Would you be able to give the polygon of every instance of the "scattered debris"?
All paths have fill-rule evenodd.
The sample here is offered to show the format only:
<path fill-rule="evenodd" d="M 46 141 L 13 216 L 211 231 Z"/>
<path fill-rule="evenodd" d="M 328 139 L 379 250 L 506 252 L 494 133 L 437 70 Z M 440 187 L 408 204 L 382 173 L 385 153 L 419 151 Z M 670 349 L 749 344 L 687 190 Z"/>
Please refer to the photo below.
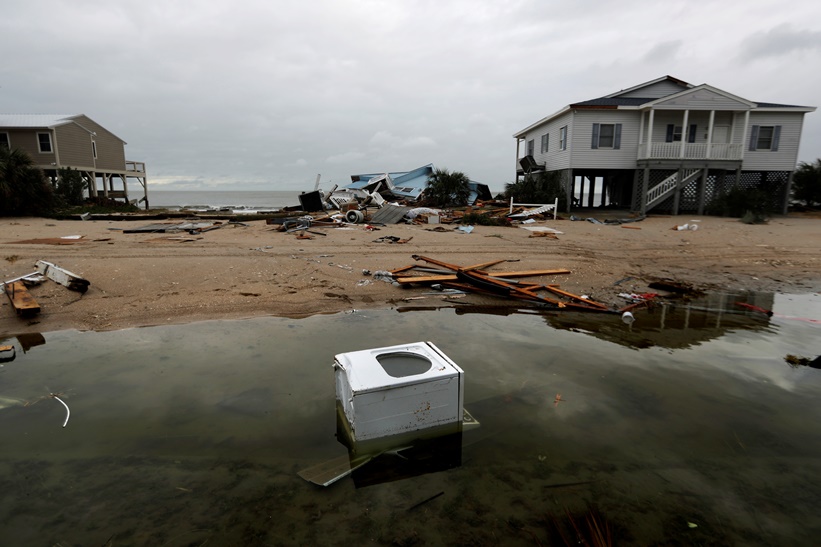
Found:
<path fill-rule="evenodd" d="M 64 422 L 62 426 L 64 428 L 66 427 L 70 417 L 70 410 L 67 404 L 58 396 L 54 394 L 51 394 L 51 397 L 59 402 L 65 407 L 66 411 L 66 417 Z"/>
<path fill-rule="evenodd" d="M 821 356 L 817 357 L 813 359 L 805 357 L 787 354 L 784 359 L 789 365 L 793 367 L 804 366 L 808 366 L 812 368 L 821 369 Z"/>
<path fill-rule="evenodd" d="M 82 293 L 87 292 L 90 282 L 80 276 L 49 262 L 38 260 L 35 265 L 39 272 L 46 276 L 50 279 L 74 291 Z"/>
<path fill-rule="evenodd" d="M 125 234 L 142 233 L 162 233 L 186 231 L 192 234 L 196 233 L 200 233 L 221 227 L 222 222 L 217 222 L 203 221 L 199 222 L 193 221 L 187 221 L 185 222 L 163 223 L 150 224 L 140 227 L 125 229 L 121 232 Z"/>
<path fill-rule="evenodd" d="M 700 294 L 700 290 L 694 288 L 692 285 L 685 283 L 662 279 L 658 279 L 648 284 L 649 289 L 661 290 L 674 293 L 691 295 Z"/>
<path fill-rule="evenodd" d="M 441 267 L 439 271 L 412 265 L 390 271 L 397 285 L 406 286 L 415 284 L 430 285 L 436 284 L 444 288 L 516 299 L 557 309 L 569 309 L 582 311 L 617 312 L 604 304 L 594 301 L 587 297 L 576 295 L 560 289 L 556 286 L 522 282 L 518 278 L 569 274 L 571 270 L 555 269 L 497 272 L 489 273 L 486 269 L 506 261 L 500 260 L 464 267 L 413 254 L 412 259 Z M 542 293 L 551 293 L 550 298 Z M 552 296 L 563 297 L 558 299 Z"/>
<path fill-rule="evenodd" d="M 69 238 L 58 237 L 54 238 L 41 238 L 9 242 L 12 244 L 31 244 L 54 245 L 72 245 L 80 243 L 85 243 L 88 241 L 81 238 L 83 237 L 75 238 Z"/>
<path fill-rule="evenodd" d="M 0 363 L 10 362 L 14 360 L 16 356 L 16 348 L 12 345 L 0 345 Z"/>
<path fill-rule="evenodd" d="M 40 397 L 32 402 L 26 402 L 23 406 L 31 406 L 37 403 L 42 400 L 47 399 L 54 399 L 61 403 L 65 407 L 66 411 L 66 416 L 62 426 L 64 429 L 67 425 L 71 414 L 69 407 L 60 397 L 64 393 L 54 393 L 50 392 L 48 395 Z"/>

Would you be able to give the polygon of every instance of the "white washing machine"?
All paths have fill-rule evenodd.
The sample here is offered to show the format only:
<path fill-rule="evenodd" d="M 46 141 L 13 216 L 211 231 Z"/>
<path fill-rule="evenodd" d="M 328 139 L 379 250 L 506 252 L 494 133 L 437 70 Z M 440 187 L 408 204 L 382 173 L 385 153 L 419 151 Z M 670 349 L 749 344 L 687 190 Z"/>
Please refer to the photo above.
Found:
<path fill-rule="evenodd" d="M 393 346 L 343 353 L 335 356 L 334 368 L 337 400 L 343 411 L 354 441 L 376 439 L 449 424 L 460 424 L 463 418 L 464 392 L 464 371 L 431 342 L 417 342 Z"/>

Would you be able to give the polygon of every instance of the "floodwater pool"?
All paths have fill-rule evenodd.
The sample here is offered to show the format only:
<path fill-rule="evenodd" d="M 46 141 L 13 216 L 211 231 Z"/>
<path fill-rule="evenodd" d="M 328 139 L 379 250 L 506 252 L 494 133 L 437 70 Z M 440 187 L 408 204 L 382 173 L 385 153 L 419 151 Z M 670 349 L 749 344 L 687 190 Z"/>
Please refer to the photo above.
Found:
<path fill-rule="evenodd" d="M 821 370 L 784 361 L 788 354 L 812 358 L 821 354 L 820 295 L 714 294 L 699 300 L 635 312 L 636 321 L 628 326 L 616 315 L 460 308 L 372 310 L 300 319 L 266 318 L 99 332 L 62 331 L 20 338 L 0 332 L 0 344 L 14 344 L 17 357 L 0 365 L 0 545 L 268 545 L 343 544 L 449 545 L 546 544 L 576 540 L 574 524 L 585 533 L 593 521 L 609 531 L 613 544 L 810 545 L 821 532 L 821 404 Z M 325 488 L 301 479 L 301 470 L 348 454 L 338 439 L 332 359 L 337 353 L 430 340 L 465 371 L 465 406 L 481 425 L 463 433 L 457 456 L 446 465 L 407 470 L 415 455 L 389 454 L 360 468 L 378 470 L 370 476 L 348 476 Z M 66 410 L 50 393 L 70 406 L 70 418 L 65 428 Z M 435 448 L 425 458 L 446 457 Z"/>

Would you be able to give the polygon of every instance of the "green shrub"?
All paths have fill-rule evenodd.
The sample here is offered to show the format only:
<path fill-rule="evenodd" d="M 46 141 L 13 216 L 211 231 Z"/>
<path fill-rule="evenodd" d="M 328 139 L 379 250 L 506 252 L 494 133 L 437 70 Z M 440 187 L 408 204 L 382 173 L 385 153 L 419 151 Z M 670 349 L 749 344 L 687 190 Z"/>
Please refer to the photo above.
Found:
<path fill-rule="evenodd" d="M 68 168 L 62 168 L 58 170 L 58 178 L 55 187 L 55 193 L 59 200 L 61 200 L 63 205 L 71 206 L 82 205 L 84 201 L 84 192 L 88 185 L 81 175 L 76 169 Z"/>
<path fill-rule="evenodd" d="M 773 212 L 773 203 L 770 194 L 759 188 L 745 189 L 735 185 L 729 190 L 718 195 L 709 203 L 706 212 L 711 215 L 739 218 L 746 217 L 750 219 L 764 219 Z"/>
<path fill-rule="evenodd" d="M 516 201 L 522 203 L 551 204 L 558 198 L 558 210 L 565 210 L 567 206 L 567 198 L 564 187 L 562 174 L 559 170 L 550 172 L 542 172 L 538 174 L 525 176 L 523 180 L 506 184 L 504 195 L 506 199 L 512 198 Z"/>

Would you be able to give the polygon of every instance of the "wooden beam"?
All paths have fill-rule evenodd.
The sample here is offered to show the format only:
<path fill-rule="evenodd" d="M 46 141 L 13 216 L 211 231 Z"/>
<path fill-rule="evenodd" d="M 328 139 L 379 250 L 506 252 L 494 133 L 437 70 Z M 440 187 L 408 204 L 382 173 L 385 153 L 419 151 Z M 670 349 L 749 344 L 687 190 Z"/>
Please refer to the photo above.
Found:
<path fill-rule="evenodd" d="M 42 260 L 38 260 L 35 265 L 38 271 L 50 279 L 72 290 L 85 293 L 91 283 L 80 276 L 53 264 Z"/>
<path fill-rule="evenodd" d="M 30 294 L 22 281 L 18 281 L 10 283 L 6 283 L 5 287 L 5 291 L 13 307 L 18 315 L 25 316 L 35 315 L 40 312 L 40 307 Z"/>

